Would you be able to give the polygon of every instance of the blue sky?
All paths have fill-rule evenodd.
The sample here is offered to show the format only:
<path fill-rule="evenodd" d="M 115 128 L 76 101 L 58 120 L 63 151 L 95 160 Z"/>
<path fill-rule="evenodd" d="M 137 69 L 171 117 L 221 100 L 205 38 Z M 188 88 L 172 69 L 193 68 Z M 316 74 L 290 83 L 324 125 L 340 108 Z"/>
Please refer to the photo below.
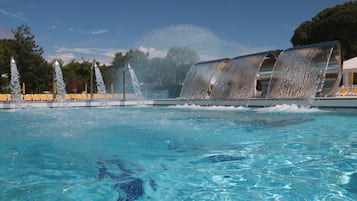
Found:
<path fill-rule="evenodd" d="M 149 52 L 152 57 L 159 56 L 165 56 L 168 49 L 175 46 L 189 46 L 197 51 L 201 60 L 208 60 L 226 57 L 232 57 L 274 49 L 286 49 L 291 47 L 290 39 L 296 27 L 306 20 L 310 20 L 319 12 L 326 8 L 347 2 L 348 0 L 273 0 L 268 1 L 258 0 L 103 0 L 99 1 L 71 0 L 52 1 L 48 0 L 0 0 L 0 38 L 7 38 L 11 36 L 11 30 L 23 24 L 30 26 L 38 45 L 42 46 L 45 52 L 43 56 L 47 59 L 59 58 L 65 61 L 75 59 L 79 61 L 83 58 L 87 60 L 96 59 L 102 63 L 109 64 L 112 60 L 115 53 L 135 49 Z"/>

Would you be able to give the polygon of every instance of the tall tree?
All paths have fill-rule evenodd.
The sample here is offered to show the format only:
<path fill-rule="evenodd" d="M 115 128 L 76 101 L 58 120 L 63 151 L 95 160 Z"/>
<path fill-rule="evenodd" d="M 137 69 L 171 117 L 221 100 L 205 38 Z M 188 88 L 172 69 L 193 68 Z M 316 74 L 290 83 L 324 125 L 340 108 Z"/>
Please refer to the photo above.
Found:
<path fill-rule="evenodd" d="M 10 91 L 9 87 L 10 77 L 10 59 L 14 54 L 15 44 L 15 40 L 11 39 L 4 39 L 0 40 L 0 93 L 9 93 Z"/>
<path fill-rule="evenodd" d="M 44 90 L 50 90 L 52 83 L 52 74 L 53 70 L 50 64 L 42 57 L 43 51 L 42 47 L 37 45 L 35 39 L 35 35 L 31 33 L 29 26 L 25 25 L 20 25 L 16 30 L 12 30 L 15 39 L 14 56 L 17 63 L 18 68 L 20 75 L 21 82 L 25 82 L 26 84 L 27 92 L 32 93 L 39 93 Z"/>
<path fill-rule="evenodd" d="M 341 42 L 345 59 L 348 59 L 357 55 L 357 1 L 353 1 L 340 5 L 326 9 L 317 14 L 311 21 L 305 21 L 295 30 L 294 34 L 291 39 L 291 43 L 295 46 L 308 44 L 326 41 L 337 40 Z"/>

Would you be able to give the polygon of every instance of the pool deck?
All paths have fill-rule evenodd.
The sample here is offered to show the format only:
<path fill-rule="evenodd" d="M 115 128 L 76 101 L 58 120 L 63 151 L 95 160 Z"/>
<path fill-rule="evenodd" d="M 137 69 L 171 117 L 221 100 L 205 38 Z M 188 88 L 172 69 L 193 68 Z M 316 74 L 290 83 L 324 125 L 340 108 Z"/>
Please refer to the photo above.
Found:
<path fill-rule="evenodd" d="M 303 99 L 255 99 L 223 100 L 195 100 L 173 99 L 142 100 L 115 100 L 105 99 L 101 100 L 71 101 L 24 101 L 20 103 L 10 102 L 0 102 L 0 109 L 10 109 L 33 108 L 59 108 L 82 107 L 95 107 L 118 106 L 136 106 L 140 105 L 155 106 L 162 106 L 183 105 L 185 104 L 190 105 L 213 106 L 256 107 L 266 107 L 285 104 L 294 104 L 298 105 L 322 108 L 353 108 L 357 109 L 357 96 L 337 96 L 335 97 L 321 97 L 309 100 Z"/>

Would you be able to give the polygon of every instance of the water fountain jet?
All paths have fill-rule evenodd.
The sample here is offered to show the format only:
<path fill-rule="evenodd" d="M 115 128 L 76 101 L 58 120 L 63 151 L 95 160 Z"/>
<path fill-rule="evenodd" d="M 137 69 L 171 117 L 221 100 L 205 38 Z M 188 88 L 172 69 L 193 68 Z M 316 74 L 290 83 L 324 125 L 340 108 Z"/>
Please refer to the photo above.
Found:
<path fill-rule="evenodd" d="M 56 91 L 53 93 L 58 95 L 60 96 L 59 98 L 58 96 L 59 100 L 63 101 L 67 100 L 65 99 L 66 95 L 65 84 L 63 77 L 61 68 L 59 62 L 56 60 L 55 59 L 54 66 L 54 76 L 55 86 Z M 57 96 L 55 98 L 57 99 Z"/>
<path fill-rule="evenodd" d="M 132 83 L 134 90 L 135 95 L 138 100 L 143 100 L 144 98 L 143 93 L 142 95 L 140 84 L 138 80 L 134 70 L 132 68 L 130 64 L 128 64 L 128 68 Z"/>
<path fill-rule="evenodd" d="M 94 70 L 96 79 L 97 93 L 102 95 L 104 98 L 106 94 L 106 90 L 102 75 L 98 66 L 94 60 L 93 62 Z"/>
<path fill-rule="evenodd" d="M 21 102 L 21 91 L 20 80 L 20 76 L 17 67 L 16 63 L 13 57 L 11 57 L 10 65 L 11 69 L 10 68 L 11 73 L 11 77 L 10 84 L 11 93 L 12 101 L 17 103 Z"/>

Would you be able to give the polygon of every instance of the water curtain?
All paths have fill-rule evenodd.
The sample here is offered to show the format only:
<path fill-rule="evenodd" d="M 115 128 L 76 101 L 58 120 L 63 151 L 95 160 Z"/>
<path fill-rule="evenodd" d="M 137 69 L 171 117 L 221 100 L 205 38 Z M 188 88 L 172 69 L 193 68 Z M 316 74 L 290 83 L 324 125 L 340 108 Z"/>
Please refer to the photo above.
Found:
<path fill-rule="evenodd" d="M 271 75 L 268 93 L 267 97 L 275 99 L 306 99 L 313 98 L 316 96 L 330 96 L 335 93 L 339 84 L 339 80 L 341 79 L 341 54 L 340 47 L 338 42 L 326 42 L 317 44 L 302 46 L 283 51 L 279 56 L 275 64 Z"/>
<path fill-rule="evenodd" d="M 220 74 L 213 88 L 212 93 L 210 97 L 212 99 L 231 99 L 248 98 L 259 97 L 261 93 L 261 89 L 259 81 L 259 72 L 260 68 L 263 64 L 265 59 L 269 58 L 268 55 L 272 53 L 268 52 L 263 52 L 261 53 L 253 54 L 234 58 L 229 61 Z"/>
<path fill-rule="evenodd" d="M 271 51 L 249 55 L 242 56 L 231 59 L 225 59 L 203 62 L 198 63 L 191 67 L 185 79 L 184 84 L 181 90 L 180 98 L 190 100 L 228 100 L 257 98 L 280 99 L 306 99 L 315 98 L 315 96 L 333 96 L 338 89 L 342 73 L 342 69 L 341 48 L 339 42 L 335 41 L 327 42 L 291 48 L 281 52 L 277 58 L 279 51 Z"/>
<path fill-rule="evenodd" d="M 229 60 L 230 59 L 220 59 L 222 60 L 217 60 L 205 62 L 198 63 L 191 67 L 185 79 L 184 84 L 181 90 L 180 98 L 187 99 L 209 99 L 211 94 L 213 91 L 217 80 L 220 74 L 223 70 Z"/>

